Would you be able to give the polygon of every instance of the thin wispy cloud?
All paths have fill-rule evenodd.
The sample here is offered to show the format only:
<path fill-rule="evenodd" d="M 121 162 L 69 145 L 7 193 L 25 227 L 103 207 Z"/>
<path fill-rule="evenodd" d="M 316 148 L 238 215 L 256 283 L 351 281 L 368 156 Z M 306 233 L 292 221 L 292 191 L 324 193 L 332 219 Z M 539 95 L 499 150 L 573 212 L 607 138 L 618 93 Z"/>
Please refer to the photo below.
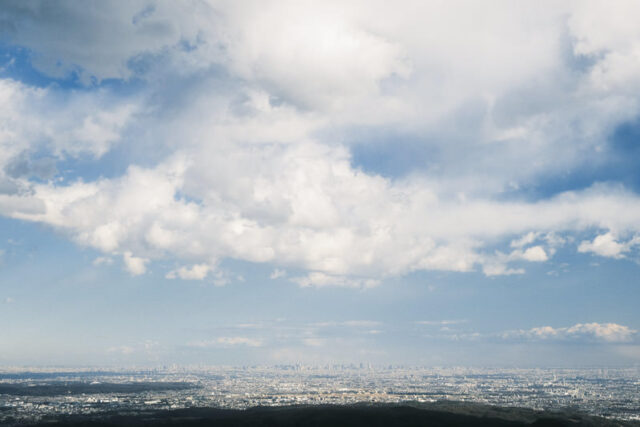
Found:
<path fill-rule="evenodd" d="M 237 346 L 256 347 L 261 347 L 263 344 L 263 340 L 259 339 L 240 336 L 227 336 L 223 337 L 219 337 L 215 339 L 191 342 L 188 345 L 188 346 L 200 348 L 209 348 L 214 347 L 221 348 L 225 348 Z"/>

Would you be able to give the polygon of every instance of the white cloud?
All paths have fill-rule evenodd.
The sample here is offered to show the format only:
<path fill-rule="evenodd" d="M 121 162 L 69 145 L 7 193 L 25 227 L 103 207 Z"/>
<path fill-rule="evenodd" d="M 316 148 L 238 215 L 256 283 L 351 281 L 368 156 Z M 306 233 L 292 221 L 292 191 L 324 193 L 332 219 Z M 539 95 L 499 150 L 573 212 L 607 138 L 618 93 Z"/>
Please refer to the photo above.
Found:
<path fill-rule="evenodd" d="M 501 334 L 504 339 L 512 339 L 517 338 L 522 339 L 547 340 L 583 340 L 610 343 L 618 343 L 631 342 L 638 332 L 626 326 L 613 323 L 590 323 L 578 324 L 568 327 L 554 328 L 550 326 L 537 327 L 527 330 L 508 331 Z"/>
<path fill-rule="evenodd" d="M 341 286 L 359 288 L 365 288 L 377 286 L 380 282 L 374 279 L 351 278 L 342 276 L 329 275 L 319 272 L 312 272 L 307 275 L 308 276 L 291 278 L 291 281 L 296 283 L 302 287 L 308 287 L 313 286 L 317 287 L 334 286 Z"/>
<path fill-rule="evenodd" d="M 146 265 L 149 260 L 144 258 L 136 257 L 131 254 L 132 253 L 128 251 L 123 253 L 123 260 L 126 270 L 133 276 L 143 275 L 146 271 Z"/>
<path fill-rule="evenodd" d="M 515 240 L 511 241 L 510 246 L 513 248 L 521 248 L 528 245 L 532 243 L 538 239 L 539 233 L 533 232 L 528 232 L 520 238 Z"/>
<path fill-rule="evenodd" d="M 207 276 L 211 269 L 211 266 L 204 264 L 195 264 L 190 267 L 181 267 L 175 270 L 170 271 L 166 274 L 166 278 L 170 279 L 174 279 L 179 278 L 185 280 L 203 280 Z"/>
<path fill-rule="evenodd" d="M 543 247 L 539 246 L 534 246 L 525 250 L 523 254 L 522 253 L 522 258 L 528 261 L 535 262 L 542 262 L 548 260 L 548 256 Z"/>
<path fill-rule="evenodd" d="M 590 252 L 601 256 L 615 258 L 623 258 L 628 251 L 635 245 L 640 245 L 640 236 L 638 235 L 626 242 L 621 243 L 616 240 L 615 234 L 611 232 L 608 232 L 597 236 L 591 241 L 582 241 L 578 247 L 578 252 Z"/>
<path fill-rule="evenodd" d="M 597 339 L 609 342 L 624 342 L 629 341 L 638 332 L 629 328 L 629 327 L 613 323 L 602 324 L 594 323 L 589 323 L 587 324 L 577 324 L 571 327 L 566 330 L 567 335 L 572 336 L 579 336 L 581 335 L 592 336 Z"/>
<path fill-rule="evenodd" d="M 509 268 L 504 264 L 500 263 L 492 264 L 494 263 L 483 264 L 482 271 L 487 276 L 499 276 L 520 275 L 525 273 L 525 270 L 522 268 Z"/>
<path fill-rule="evenodd" d="M 0 165 L 3 170 L 25 152 L 45 151 L 55 160 L 85 156 L 98 158 L 126 141 L 133 154 L 127 171 L 120 176 L 65 182 L 34 180 L 23 174 L 0 176 L 0 205 L 3 215 L 54 225 L 78 243 L 122 258 L 129 273 L 143 275 L 150 260 L 169 258 L 186 265 L 167 273 L 167 277 L 202 279 L 209 276 L 218 286 L 231 282 L 230 274 L 210 270 L 210 262 L 227 258 L 284 265 L 307 271 L 291 279 L 302 286 L 374 287 L 381 278 L 419 270 L 482 271 L 488 275 L 523 274 L 525 262 L 547 262 L 568 234 L 597 228 L 609 232 L 580 244 L 579 250 L 620 258 L 632 246 L 612 236 L 639 233 L 640 197 L 616 185 L 600 185 L 530 201 L 502 196 L 507 192 L 583 165 L 587 159 L 607 157 L 606 140 L 616 125 L 640 113 L 640 96 L 631 88 L 638 84 L 637 54 L 640 39 L 632 13 L 603 10 L 589 2 L 549 6 L 503 2 L 489 7 L 472 2 L 450 3 L 409 2 L 402 8 L 375 1 L 365 3 L 324 2 L 311 5 L 297 2 L 199 3 L 177 6 L 170 3 L 104 2 L 95 10 L 83 10 L 63 1 L 54 15 L 47 3 L 10 3 L 5 12 L 15 20 L 10 40 L 38 52 L 37 68 L 56 77 L 77 69 L 83 80 L 140 77 L 146 82 L 135 96 L 98 89 L 66 92 L 52 88 L 38 89 L 10 80 L 0 80 Z M 412 174 L 386 179 L 354 164 L 352 140 L 366 147 L 390 129 L 393 145 L 402 151 L 405 138 L 419 141 L 433 158 Z M 510 253 L 497 253 L 486 248 L 502 240 L 511 241 Z M 586 24 L 596 16 L 607 25 L 594 31 Z M 576 66 L 581 54 L 587 65 Z"/>
<path fill-rule="evenodd" d="M 319 155 L 310 164 L 307 157 L 292 157 L 281 164 L 280 172 L 266 179 L 259 175 L 246 183 L 255 182 L 230 194 L 224 193 L 226 187 L 207 187 L 207 192 L 196 189 L 200 204 L 177 198 L 176 194 L 185 190 L 187 163 L 178 158 L 152 169 L 131 168 L 128 174 L 119 179 L 75 184 L 60 188 L 50 185 L 34 185 L 35 195 L 26 200 L 42 200 L 46 207 L 46 214 L 21 213 L 18 217 L 43 221 L 64 228 L 80 243 L 111 252 L 140 252 L 136 257 L 147 258 L 167 255 L 207 260 L 228 256 L 258 262 L 288 262 L 313 271 L 306 276 L 294 280 L 302 286 L 342 285 L 359 287 L 376 285 L 371 278 L 420 269 L 468 271 L 480 264 L 487 275 L 522 273 L 522 268 L 507 267 L 507 263 L 519 260 L 542 261 L 548 253 L 540 246 L 515 250 L 509 255 L 491 256 L 481 253 L 482 239 L 513 235 L 527 229 L 566 230 L 611 226 L 617 229 L 635 229 L 640 211 L 640 201 L 632 194 L 616 188 L 597 186 L 582 192 L 569 192 L 541 202 L 488 202 L 480 200 L 452 201 L 441 200 L 428 190 L 392 183 L 352 171 L 344 160 Z M 314 210 L 324 213 L 322 217 L 305 216 L 304 211 L 311 202 L 323 204 Z M 257 195 L 254 185 L 274 195 L 266 199 Z M 304 184 L 299 186 L 287 175 L 304 177 Z M 308 174 L 314 168 L 323 172 L 319 176 Z M 610 216 L 611 211 L 623 212 L 615 216 Z M 197 182 L 217 182 L 212 178 Z"/>
<path fill-rule="evenodd" d="M 5 303 L 7 304 L 11 304 L 15 302 L 15 300 L 11 297 L 6 297 L 5 299 Z"/>
<path fill-rule="evenodd" d="M 563 240 L 557 237 L 552 233 L 542 236 L 538 233 L 529 232 L 519 239 L 511 241 L 510 245 L 513 249 L 508 255 L 498 251 L 493 255 L 485 255 L 481 261 L 485 275 L 490 276 L 525 274 L 525 268 L 512 268 L 508 267 L 509 263 L 521 261 L 534 262 L 543 262 L 548 260 L 555 252 L 557 246 L 563 244 Z M 532 246 L 525 249 L 522 248 L 540 238 L 544 239 L 547 244 L 547 249 L 541 245 Z"/>
<path fill-rule="evenodd" d="M 30 154 L 40 149 L 55 157 L 87 155 L 98 157 L 103 155 L 121 140 L 122 133 L 139 108 L 133 99 L 121 100 L 103 90 L 83 93 L 64 93 L 61 89 L 49 88 L 35 88 L 10 79 L 0 79 L 0 123 L 3 129 L 0 133 L 0 146 L 2 150 L 0 157 L 0 164 L 4 166 L 8 164 L 23 152 Z M 27 169 L 23 174 L 34 173 Z"/>
<path fill-rule="evenodd" d="M 88 92 L 75 92 L 67 93 L 54 86 L 46 88 L 35 88 L 11 79 L 0 79 L 0 158 L 0 213 L 11 215 L 27 212 L 34 214 L 43 212 L 42 201 L 27 197 L 32 194 L 32 179 L 51 182 L 58 173 L 56 162 L 78 158 L 99 158 L 122 141 L 123 133 L 138 110 L 136 101 L 129 99 L 123 101 L 103 90 Z"/>
<path fill-rule="evenodd" d="M 343 109 L 345 105 L 379 91 L 379 81 L 392 75 L 408 76 L 410 69 L 401 45 L 362 27 L 354 25 L 352 20 L 358 12 L 357 4 L 317 4 L 313 7 L 303 3 L 292 1 L 279 2 L 263 2 L 227 7 L 225 24 L 229 32 L 227 43 L 229 68 L 245 79 L 263 82 L 281 96 L 307 108 L 322 109 Z"/>

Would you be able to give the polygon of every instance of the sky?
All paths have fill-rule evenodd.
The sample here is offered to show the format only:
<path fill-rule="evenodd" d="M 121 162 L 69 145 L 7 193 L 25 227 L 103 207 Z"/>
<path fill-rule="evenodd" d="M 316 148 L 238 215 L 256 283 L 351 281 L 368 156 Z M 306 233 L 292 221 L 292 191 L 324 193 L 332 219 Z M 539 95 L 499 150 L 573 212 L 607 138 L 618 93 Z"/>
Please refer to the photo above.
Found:
<path fill-rule="evenodd" d="M 489 1 L 203 1 L 5 1 L 0 6 L 0 366 L 153 366 L 167 364 L 325 364 L 366 362 L 380 365 L 549 367 L 636 366 L 640 363 L 640 28 L 640 4 L 634 1 Z"/>

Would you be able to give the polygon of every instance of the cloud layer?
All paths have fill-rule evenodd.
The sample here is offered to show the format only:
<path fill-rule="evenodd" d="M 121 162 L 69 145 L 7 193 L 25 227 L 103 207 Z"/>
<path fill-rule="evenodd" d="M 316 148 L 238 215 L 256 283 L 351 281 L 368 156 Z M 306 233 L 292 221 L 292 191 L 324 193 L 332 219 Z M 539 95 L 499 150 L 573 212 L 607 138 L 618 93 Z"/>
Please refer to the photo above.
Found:
<path fill-rule="evenodd" d="M 529 5 L 500 2 L 484 8 L 473 2 L 436 3 L 410 2 L 392 8 L 385 2 L 314 3 L 286 2 L 227 3 L 192 1 L 179 5 L 162 2 L 100 2 L 96 8 L 78 8 L 70 1 L 53 8 L 46 2 L 7 2 L 0 17 L 6 42 L 28 49 L 32 66 L 52 79 L 76 79 L 83 89 L 69 90 L 53 85 L 36 87 L 7 78 L 0 79 L 0 149 L 0 213 L 11 217 L 45 223 L 65 233 L 77 243 L 122 259 L 124 268 L 133 275 L 144 274 L 153 260 L 170 259 L 179 265 L 165 274 L 169 278 L 228 281 L 218 265 L 226 258 L 275 264 L 274 279 L 283 268 L 303 270 L 289 279 L 302 286 L 373 286 L 386 277 L 420 270 L 483 271 L 486 275 L 523 274 L 528 263 L 545 263 L 576 234 L 597 233 L 574 249 L 616 259 L 632 256 L 640 238 L 640 200 L 633 188 L 608 180 L 590 180 L 578 188 L 559 188 L 531 198 L 526 191 L 591 165 L 605 165 L 618 154 L 610 138 L 617 126 L 637 118 L 640 98 L 640 35 L 633 19 L 634 2 L 613 10 L 595 2 Z M 104 156 L 125 147 L 127 170 L 115 176 L 72 176 L 58 166 L 88 160 L 99 170 Z M 397 161 L 400 172 L 392 176 L 377 172 L 381 161 L 358 163 L 354 146 L 369 153 L 384 149 L 396 154 L 412 150 L 418 145 L 422 156 Z M 113 89 L 103 81 L 117 81 L 134 86 L 132 91 Z M 588 24 L 596 17 L 603 24 L 594 29 Z"/>

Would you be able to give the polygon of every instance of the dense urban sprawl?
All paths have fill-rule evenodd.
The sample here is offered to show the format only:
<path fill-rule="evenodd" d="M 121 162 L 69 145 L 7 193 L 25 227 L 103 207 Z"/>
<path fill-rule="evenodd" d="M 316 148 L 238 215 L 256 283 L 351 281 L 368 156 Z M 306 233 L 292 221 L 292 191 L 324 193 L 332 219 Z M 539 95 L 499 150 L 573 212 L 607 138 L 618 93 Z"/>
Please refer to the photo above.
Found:
<path fill-rule="evenodd" d="M 574 409 L 588 414 L 628 420 L 640 420 L 640 369 L 507 369 L 431 368 L 391 366 L 373 367 L 368 364 L 309 366 L 297 365 L 234 367 L 168 367 L 146 370 L 77 370 L 70 372 L 59 369 L 5 369 L 0 372 L 0 423 L 35 422 L 52 415 L 89 414 L 105 411 L 134 411 L 142 409 L 172 409 L 196 407 L 212 407 L 241 409 L 258 406 L 309 404 L 350 404 L 360 402 L 432 402 L 445 400 L 542 409 Z M 126 384 L 138 385 L 132 388 L 122 388 Z"/>

